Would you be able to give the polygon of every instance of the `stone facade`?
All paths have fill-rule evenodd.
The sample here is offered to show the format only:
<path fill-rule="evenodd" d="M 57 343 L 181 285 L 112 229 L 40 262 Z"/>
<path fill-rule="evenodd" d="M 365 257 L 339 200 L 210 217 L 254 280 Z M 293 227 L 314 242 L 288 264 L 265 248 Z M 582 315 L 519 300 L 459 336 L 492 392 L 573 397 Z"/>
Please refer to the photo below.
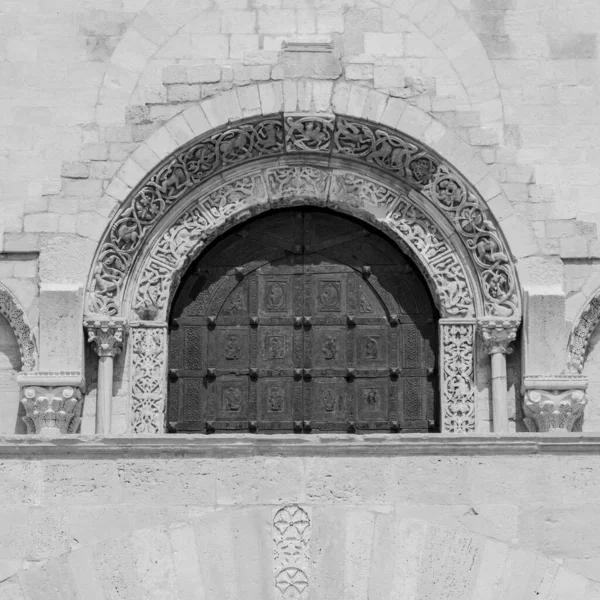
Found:
<path fill-rule="evenodd" d="M 600 525 L 592 499 L 600 415 L 599 355 L 600 283 L 598 110 L 600 5 L 594 0 L 120 0 L 40 2 L 9 0 L 0 17 L 0 433 L 8 435 L 0 445 L 6 492 L 0 551 L 0 598 L 237 597 L 239 591 L 256 598 L 428 597 L 446 589 L 449 598 L 496 598 L 596 598 L 600 552 L 590 536 Z M 428 286 L 437 315 L 439 431 L 429 437 L 386 435 L 382 444 L 359 437 L 328 457 L 294 454 L 294 438 L 311 447 L 328 437 L 292 437 L 284 442 L 287 459 L 261 455 L 262 442 L 236 438 L 248 453 L 234 452 L 224 437 L 192 438 L 165 436 L 168 398 L 170 311 L 189 264 L 231 229 L 264 212 L 303 205 L 337 212 L 377 229 L 413 262 Z M 74 434 L 113 434 L 98 446 Z M 355 456 L 351 448 L 364 443 L 374 458 Z M 440 548 L 450 548 L 454 563 L 435 558 Z M 242 549 L 257 546 L 252 570 Z M 254 471 L 276 474 L 263 487 Z M 52 438 L 71 435 L 75 451 Z M 436 435 L 441 441 L 435 458 L 427 455 Z M 570 455 L 572 439 L 580 440 L 580 454 Z M 446 580 L 426 566 L 438 565 Z"/>

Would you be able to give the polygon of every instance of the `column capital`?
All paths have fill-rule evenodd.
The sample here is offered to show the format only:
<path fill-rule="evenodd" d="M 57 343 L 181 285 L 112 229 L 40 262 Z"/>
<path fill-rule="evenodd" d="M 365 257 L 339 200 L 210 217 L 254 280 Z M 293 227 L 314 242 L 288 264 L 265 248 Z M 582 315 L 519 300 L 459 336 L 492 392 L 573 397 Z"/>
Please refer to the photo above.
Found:
<path fill-rule="evenodd" d="M 483 343 L 484 351 L 488 354 L 494 354 L 498 353 L 505 354 L 510 354 L 514 350 L 509 346 L 516 338 L 518 328 L 520 324 L 520 319 L 511 319 L 495 317 L 482 317 L 477 320 L 477 328 Z"/>
<path fill-rule="evenodd" d="M 26 413 L 23 419 L 30 434 L 54 435 L 70 433 L 76 433 L 81 420 L 82 394 L 85 384 L 82 372 L 65 371 L 44 372 L 22 372 L 16 377 L 21 389 L 21 401 Z"/>
<path fill-rule="evenodd" d="M 589 401 L 586 392 L 588 381 L 585 376 L 564 374 L 559 376 L 548 375 L 524 376 L 523 389 L 524 397 L 523 402 L 524 422 L 528 430 L 532 432 L 577 432 L 582 430 L 585 407 Z"/>
<path fill-rule="evenodd" d="M 116 317 L 111 318 L 102 315 L 94 315 L 84 318 L 84 325 L 88 334 L 88 342 L 92 343 L 95 351 L 99 357 L 114 357 L 121 352 L 124 338 L 127 328 L 127 322 L 124 318 Z"/>

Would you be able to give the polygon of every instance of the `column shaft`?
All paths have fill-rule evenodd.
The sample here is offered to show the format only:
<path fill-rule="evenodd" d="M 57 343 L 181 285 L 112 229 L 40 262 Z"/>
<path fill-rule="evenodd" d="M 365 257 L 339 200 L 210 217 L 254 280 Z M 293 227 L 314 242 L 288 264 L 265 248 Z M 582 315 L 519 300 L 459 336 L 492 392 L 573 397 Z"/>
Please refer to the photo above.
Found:
<path fill-rule="evenodd" d="M 111 430 L 113 377 L 113 364 L 114 358 L 111 356 L 99 356 L 97 396 L 96 415 L 96 434 L 110 434 Z"/>
<path fill-rule="evenodd" d="M 492 404 L 493 408 L 493 431 L 496 433 L 508 433 L 508 402 L 507 383 L 506 360 L 506 355 L 501 352 L 491 353 Z"/>

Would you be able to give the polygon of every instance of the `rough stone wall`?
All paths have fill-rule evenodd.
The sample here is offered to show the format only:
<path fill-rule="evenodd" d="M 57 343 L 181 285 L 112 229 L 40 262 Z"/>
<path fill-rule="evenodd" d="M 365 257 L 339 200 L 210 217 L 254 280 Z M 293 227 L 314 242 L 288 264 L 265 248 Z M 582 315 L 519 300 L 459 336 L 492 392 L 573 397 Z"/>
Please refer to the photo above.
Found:
<path fill-rule="evenodd" d="M 513 252 L 531 257 L 527 273 L 534 285 L 563 285 L 571 319 L 600 282 L 596 273 L 600 252 L 596 191 L 599 181 L 597 140 L 599 136 L 597 33 L 600 27 L 600 5 L 594 0 L 407 0 L 101 0 L 92 3 L 75 0 L 40 2 L 7 0 L 0 22 L 0 77 L 2 92 L 0 119 L 0 251 L 7 253 L 40 252 L 40 284 L 51 295 L 39 301 L 45 315 L 65 315 L 40 322 L 41 368 L 57 368 L 51 358 L 61 351 L 60 335 L 66 320 L 76 324 L 83 311 L 77 288 L 85 283 L 97 242 L 123 192 L 136 183 L 165 150 L 172 150 L 185 135 L 173 117 L 200 99 L 214 97 L 217 104 L 220 92 L 234 88 L 247 115 L 258 109 L 255 82 L 284 81 L 284 93 L 295 109 L 318 109 L 319 93 L 342 80 L 380 90 L 409 103 L 398 125 L 415 136 L 435 120 L 450 128 L 482 158 L 510 200 L 496 210 L 509 230 L 529 223 L 537 239 L 514 235 Z M 331 41 L 340 59 L 316 66 L 279 53 L 283 42 L 300 38 L 306 41 Z M 76 346 L 63 368 L 81 368 L 81 336 L 71 335 Z M 305 106 L 288 96 L 309 87 L 316 106 Z M 128 171 L 114 177 L 128 156 L 136 156 Z M 169 135 L 150 138 L 166 122 Z M 39 287 L 24 291 L 29 303 Z M 140 142 L 151 139 L 153 146 L 140 148 Z"/>
<path fill-rule="evenodd" d="M 293 596 L 279 595 L 274 583 L 279 558 L 274 517 L 283 506 L 299 505 L 307 515 L 310 528 L 298 543 L 308 562 L 298 559 L 309 581 L 309 593 L 301 598 L 444 598 L 455 600 L 503 599 L 592 600 L 599 597 L 600 553 L 599 464 L 596 456 L 346 456 L 270 456 L 191 457 L 186 455 L 118 458 L 85 457 L 81 447 L 71 456 L 1 460 L 0 468 L 0 597 L 20 600 L 178 598 L 278 600 Z M 289 537 L 287 555 L 297 552 Z"/>

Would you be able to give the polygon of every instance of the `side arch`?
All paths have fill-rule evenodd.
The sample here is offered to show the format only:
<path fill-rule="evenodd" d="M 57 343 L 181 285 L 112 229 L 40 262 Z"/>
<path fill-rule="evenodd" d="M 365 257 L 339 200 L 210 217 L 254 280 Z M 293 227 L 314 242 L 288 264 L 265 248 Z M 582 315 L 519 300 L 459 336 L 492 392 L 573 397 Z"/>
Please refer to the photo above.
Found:
<path fill-rule="evenodd" d="M 567 349 L 567 367 L 570 373 L 581 373 L 584 367 L 587 356 L 589 342 L 592 335 L 600 322 L 600 288 L 598 288 L 584 306 L 575 320 L 572 331 L 569 338 Z"/>
<path fill-rule="evenodd" d="M 19 345 L 21 359 L 22 371 L 34 371 L 37 366 L 37 352 L 35 340 L 28 318 L 24 310 L 16 298 L 9 289 L 0 283 L 0 312 L 5 318 L 11 327 L 15 335 Z"/>

